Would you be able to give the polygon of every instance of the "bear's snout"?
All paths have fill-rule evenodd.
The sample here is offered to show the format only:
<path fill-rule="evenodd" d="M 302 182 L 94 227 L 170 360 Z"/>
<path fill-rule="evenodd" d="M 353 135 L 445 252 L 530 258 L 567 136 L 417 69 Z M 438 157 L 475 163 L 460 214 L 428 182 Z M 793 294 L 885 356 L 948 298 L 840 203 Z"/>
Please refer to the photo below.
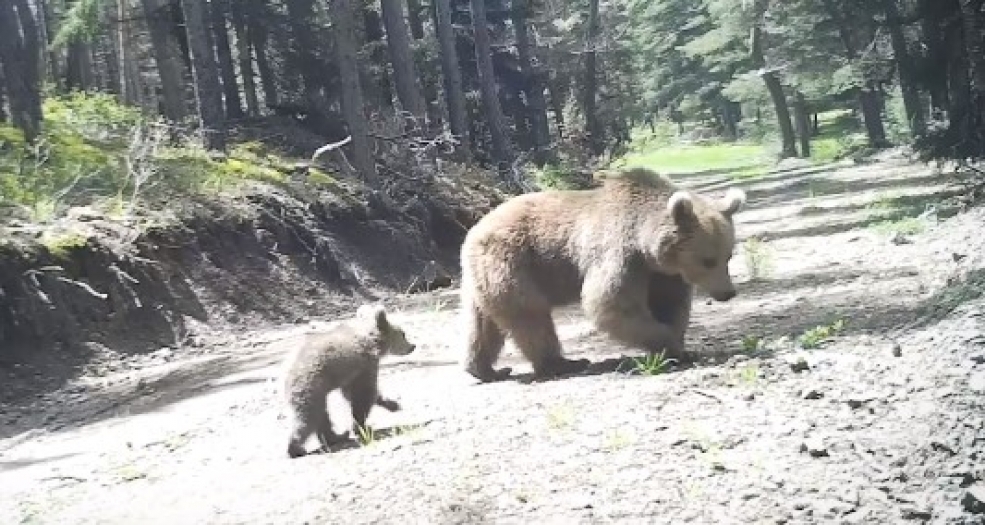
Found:
<path fill-rule="evenodd" d="M 735 289 L 728 290 L 711 294 L 713 299 L 720 302 L 726 302 L 734 298 L 737 294 Z"/>

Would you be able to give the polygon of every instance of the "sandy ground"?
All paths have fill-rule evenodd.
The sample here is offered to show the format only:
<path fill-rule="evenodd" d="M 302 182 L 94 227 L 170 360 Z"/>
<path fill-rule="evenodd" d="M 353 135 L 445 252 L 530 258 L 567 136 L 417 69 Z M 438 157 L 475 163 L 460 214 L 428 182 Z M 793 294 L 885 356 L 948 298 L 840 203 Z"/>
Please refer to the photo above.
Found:
<path fill-rule="evenodd" d="M 529 369 L 509 347 L 503 361 L 519 372 L 518 380 L 480 386 L 461 370 L 455 292 L 390 299 L 392 314 L 419 347 L 410 357 L 387 359 L 380 385 L 405 408 L 393 414 L 377 408 L 369 418 L 375 434 L 367 445 L 291 460 L 286 457 L 286 429 L 274 379 L 285 348 L 276 341 L 309 325 L 293 325 L 211 336 L 204 344 L 130 358 L 107 356 L 66 387 L 0 410 L 0 523 L 709 523 L 985 523 L 985 304 L 982 300 L 985 210 L 975 209 L 948 219 L 909 219 L 903 235 L 873 222 L 892 202 L 909 204 L 914 218 L 926 202 L 956 193 L 930 168 L 890 156 L 872 164 L 782 172 L 743 184 L 750 196 L 749 207 L 737 217 L 740 237 L 766 238 L 753 265 L 740 246 L 732 263 L 741 295 L 727 305 L 697 300 L 689 337 L 690 348 L 706 355 L 699 365 L 649 376 L 614 366 L 622 355 L 636 355 L 598 335 L 575 308 L 555 313 L 567 354 L 591 357 L 595 365 L 588 374 L 544 382 L 525 381 Z M 841 320 L 844 327 L 809 350 L 799 347 L 798 336 Z M 701 191 L 719 191 L 728 185 L 725 175 L 710 173 L 685 179 Z M 332 396 L 338 426 L 348 426 L 342 399 Z M 751 265 L 763 275 L 751 280 Z"/>

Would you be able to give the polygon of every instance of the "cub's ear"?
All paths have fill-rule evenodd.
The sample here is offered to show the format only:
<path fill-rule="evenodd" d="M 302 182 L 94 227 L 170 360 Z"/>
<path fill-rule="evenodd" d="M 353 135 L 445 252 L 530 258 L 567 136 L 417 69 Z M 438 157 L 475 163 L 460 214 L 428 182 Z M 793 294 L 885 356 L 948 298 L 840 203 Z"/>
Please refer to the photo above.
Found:
<path fill-rule="evenodd" d="M 389 325 L 385 308 L 382 304 L 376 303 L 378 304 L 365 304 L 359 307 L 356 314 L 357 317 L 363 319 L 368 320 L 373 322 L 378 329 L 386 329 Z"/>
<path fill-rule="evenodd" d="M 742 209 L 746 200 L 746 195 L 743 190 L 736 188 L 730 188 L 726 193 L 719 206 L 720 212 L 729 217 L 730 217 Z"/>
<path fill-rule="evenodd" d="M 672 217 L 674 218 L 675 222 L 682 223 L 690 222 L 693 217 L 693 200 L 690 194 L 684 191 L 677 191 L 668 199 L 668 208 Z"/>

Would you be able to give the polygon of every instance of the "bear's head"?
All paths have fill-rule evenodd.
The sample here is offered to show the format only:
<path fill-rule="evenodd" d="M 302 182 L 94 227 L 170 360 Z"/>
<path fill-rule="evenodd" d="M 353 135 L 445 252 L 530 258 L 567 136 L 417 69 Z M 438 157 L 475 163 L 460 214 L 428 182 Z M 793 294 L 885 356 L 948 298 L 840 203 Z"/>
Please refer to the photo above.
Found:
<path fill-rule="evenodd" d="M 741 190 L 732 188 L 720 199 L 709 199 L 681 190 L 672 193 L 667 203 L 667 210 L 674 227 L 672 241 L 663 250 L 662 262 L 666 269 L 682 276 L 685 281 L 703 290 L 717 301 L 727 301 L 733 298 L 737 293 L 729 272 L 728 264 L 732 256 L 735 242 L 733 215 L 741 209 L 745 202 L 745 193 Z"/>
<path fill-rule="evenodd" d="M 408 341 L 403 329 L 389 321 L 384 306 L 379 304 L 367 304 L 359 307 L 356 313 L 356 317 L 363 322 L 369 322 L 374 330 L 378 332 L 380 342 L 382 346 L 381 350 L 385 353 L 400 356 L 408 355 L 414 351 L 416 346 Z"/>

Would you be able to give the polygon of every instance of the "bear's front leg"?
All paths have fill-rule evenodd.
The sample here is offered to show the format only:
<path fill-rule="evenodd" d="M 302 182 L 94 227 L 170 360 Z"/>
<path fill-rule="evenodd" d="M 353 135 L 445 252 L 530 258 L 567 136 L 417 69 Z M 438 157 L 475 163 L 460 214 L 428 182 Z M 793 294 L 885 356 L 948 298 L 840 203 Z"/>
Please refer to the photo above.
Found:
<path fill-rule="evenodd" d="M 693 287 L 680 277 L 657 272 L 652 274 L 650 278 L 647 299 L 648 308 L 655 321 L 669 325 L 673 336 L 671 345 L 666 348 L 673 358 L 684 359 L 685 337 L 689 323 L 693 298 Z"/>
<path fill-rule="evenodd" d="M 675 329 L 671 322 L 655 318 L 651 312 L 649 274 L 645 272 L 621 268 L 607 268 L 603 266 L 595 269 L 586 276 L 582 294 L 582 305 L 585 312 L 593 321 L 596 327 L 618 342 L 653 353 L 664 350 L 673 355 L 679 354 L 683 349 L 683 342 L 675 333 Z"/>

